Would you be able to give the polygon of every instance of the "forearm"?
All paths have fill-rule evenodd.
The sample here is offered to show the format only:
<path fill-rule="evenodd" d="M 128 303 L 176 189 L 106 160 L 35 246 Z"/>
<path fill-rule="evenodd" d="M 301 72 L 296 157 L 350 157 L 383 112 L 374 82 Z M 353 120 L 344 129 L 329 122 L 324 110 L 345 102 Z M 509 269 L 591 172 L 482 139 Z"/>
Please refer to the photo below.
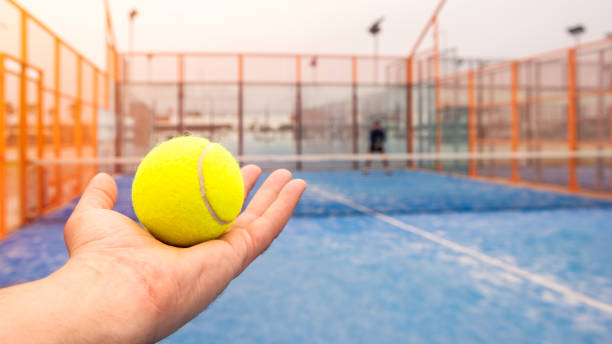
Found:
<path fill-rule="evenodd" d="M 102 300 L 98 300 L 93 304 L 94 294 L 98 286 L 91 286 L 87 280 L 79 280 L 82 276 L 69 268 L 64 267 L 53 274 L 43 279 L 14 286 L 0 290 L 0 343 L 105 343 L 122 342 L 118 335 L 101 323 L 105 317 L 97 311 Z"/>
<path fill-rule="evenodd" d="M 74 319 L 70 319 L 72 312 L 65 308 L 73 302 L 66 303 L 66 291 L 60 289 L 53 286 L 52 277 L 45 278 L 45 279 L 13 286 L 0 291 L 0 342 L 7 343 L 63 343 L 70 333 Z"/>

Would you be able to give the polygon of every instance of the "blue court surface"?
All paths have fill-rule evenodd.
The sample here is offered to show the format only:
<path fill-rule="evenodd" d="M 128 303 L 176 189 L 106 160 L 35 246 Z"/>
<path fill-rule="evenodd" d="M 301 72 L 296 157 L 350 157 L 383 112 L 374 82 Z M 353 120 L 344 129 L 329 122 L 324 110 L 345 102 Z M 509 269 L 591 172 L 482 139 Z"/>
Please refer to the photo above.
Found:
<path fill-rule="evenodd" d="M 309 187 L 289 224 L 273 245 L 240 276 L 227 289 L 210 307 L 162 343 L 563 343 L 612 343 L 612 202 L 479 182 L 457 177 L 413 171 L 395 171 L 391 178 L 378 170 L 365 177 L 357 171 L 295 173 L 309 183 Z M 68 206 L 14 233 L 0 243 L 0 286 L 41 278 L 58 268 L 68 259 L 62 236 L 63 223 L 72 209 Z M 117 179 L 121 194 L 116 209 L 134 218 L 130 198 L 131 177 Z"/>

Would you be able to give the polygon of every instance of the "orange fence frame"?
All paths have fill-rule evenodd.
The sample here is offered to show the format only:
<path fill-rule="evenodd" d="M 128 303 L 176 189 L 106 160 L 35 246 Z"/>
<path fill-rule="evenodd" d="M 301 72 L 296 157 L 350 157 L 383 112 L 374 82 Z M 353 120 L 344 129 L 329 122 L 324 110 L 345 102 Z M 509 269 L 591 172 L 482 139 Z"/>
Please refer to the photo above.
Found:
<path fill-rule="evenodd" d="M 432 18 L 433 24 L 434 48 L 434 70 L 435 96 L 435 137 L 436 153 L 441 153 L 442 138 L 441 117 L 442 104 L 441 103 L 441 93 L 440 60 L 438 40 L 439 35 L 438 32 L 438 24 L 437 15 Z M 440 172 L 443 170 L 442 165 L 440 160 L 436 160 L 436 170 Z"/>
<path fill-rule="evenodd" d="M 40 72 L 38 82 L 37 116 L 37 158 L 42 159 L 44 156 L 44 141 L 43 118 L 43 113 L 44 85 L 43 81 L 44 76 L 42 72 Z M 44 206 L 45 199 L 44 176 L 44 167 L 38 164 L 37 168 L 38 202 L 36 212 L 37 215 L 42 214 Z"/>
<path fill-rule="evenodd" d="M 474 72 L 470 71 L 468 74 L 468 153 L 475 153 L 476 135 L 476 121 L 474 91 Z M 469 176 L 474 177 L 477 175 L 476 170 L 475 161 L 471 158 L 468 163 L 469 165 Z"/>
<path fill-rule="evenodd" d="M 354 155 L 358 153 L 358 136 L 359 132 L 358 127 L 358 96 L 357 92 L 358 82 L 358 61 L 357 57 L 351 57 L 352 75 L 352 96 L 351 101 L 352 107 L 351 120 L 353 143 L 352 151 Z M 353 168 L 358 170 L 358 162 L 354 160 L 353 164 Z"/>
<path fill-rule="evenodd" d="M 27 17 L 22 14 L 21 19 L 21 65 L 19 111 L 19 161 L 19 177 L 20 211 L 20 222 L 25 223 L 27 219 L 27 209 L 28 205 L 27 200 L 27 188 L 26 179 L 27 167 L 26 163 L 27 159 L 27 88 L 27 74 L 26 65 L 28 61 L 27 48 Z"/>
<path fill-rule="evenodd" d="M 55 57 L 54 72 L 55 76 L 54 83 L 55 92 L 54 93 L 53 129 L 53 137 L 54 157 L 58 160 L 61 156 L 61 135 L 60 120 L 61 86 L 59 75 L 60 75 L 60 43 L 58 38 L 55 39 L 54 53 Z M 52 204 L 56 206 L 60 206 L 63 194 L 62 171 L 61 166 L 57 165 L 54 168 L 55 179 L 56 197 Z"/>
<path fill-rule="evenodd" d="M 238 143 L 238 154 L 243 156 L 244 152 L 244 139 L 243 135 L 244 129 L 243 103 L 244 74 L 244 59 L 243 55 L 237 55 L 238 89 L 238 93 L 237 97 L 238 107 L 238 128 L 239 132 Z"/>
<path fill-rule="evenodd" d="M 76 154 L 77 158 L 82 158 L 83 154 L 83 142 L 82 119 L 82 59 L 79 55 L 77 59 L 76 84 L 77 82 L 76 91 L 75 114 L 74 129 Z M 83 184 L 83 164 L 78 164 L 76 168 L 77 180 L 75 187 L 76 188 L 74 192 L 78 194 L 82 190 Z"/>
<path fill-rule="evenodd" d="M 39 159 L 46 158 L 46 150 L 50 149 L 54 158 L 59 159 L 63 156 L 62 135 L 62 99 L 70 99 L 74 105 L 74 123 L 71 123 L 75 138 L 74 145 L 67 148 L 75 148 L 76 157 L 83 157 L 85 147 L 93 148 L 93 158 L 97 157 L 97 124 L 99 107 L 109 108 L 110 104 L 110 82 L 117 72 L 117 65 L 110 60 L 118 57 L 113 43 L 107 44 L 108 70 L 103 72 L 71 46 L 60 38 L 45 25 L 13 0 L 7 0 L 7 5 L 14 7 L 19 14 L 19 48 L 17 57 L 0 52 L 0 137 L 6 137 L 6 86 L 5 77 L 7 73 L 15 74 L 19 79 L 18 120 L 17 127 L 18 137 L 17 180 L 19 212 L 17 216 L 19 226 L 27 222 L 29 218 L 49 211 L 63 204 L 65 197 L 75 196 L 82 191 L 84 182 L 83 165 L 76 165 L 76 173 L 63 174 L 63 169 L 58 165 L 48 167 L 36 166 L 33 170 L 36 175 L 32 177 L 29 158 Z M 45 80 L 50 81 L 40 68 L 31 64 L 28 47 L 30 33 L 29 24 L 33 24 L 53 41 L 52 53 L 49 54 L 53 61 L 51 68 L 53 72 L 53 79 L 49 88 L 45 88 Z M 6 141 L 0 140 L 0 232 L 0 239 L 9 232 L 6 209 L 7 204 L 6 173 Z M 62 72 L 62 47 L 76 56 L 76 96 L 62 93 L 61 80 L 64 76 Z M 84 101 L 83 69 L 86 65 L 92 69 L 93 96 L 91 101 Z M 91 121 L 91 142 L 84 143 L 83 108 L 86 105 L 93 108 L 93 113 L 89 117 Z M 52 110 L 50 119 L 51 131 L 51 145 L 48 147 L 45 135 L 45 105 Z M 8 59 L 15 62 L 21 67 L 18 73 L 7 70 L 4 62 Z M 68 180 L 75 180 L 76 184 L 71 194 L 64 196 L 64 186 Z M 36 89 L 36 108 L 30 106 L 29 101 L 32 82 Z M 100 77 L 104 78 L 104 95 L 100 94 Z M 47 190 L 50 185 L 55 191 L 51 198 Z M 50 95 L 51 104 L 45 104 L 45 95 Z M 37 72 L 37 80 L 28 74 L 32 71 Z M 36 116 L 27 118 L 34 111 Z M 34 126 L 30 131 L 29 126 Z M 30 123 L 32 118 L 35 122 Z"/>
<path fill-rule="evenodd" d="M 511 83 L 512 87 L 511 104 L 511 150 L 514 154 L 518 152 L 519 144 L 519 115 L 518 92 L 519 87 L 518 64 L 516 61 L 511 64 Z M 514 182 L 519 182 L 520 180 L 518 168 L 518 159 L 512 159 L 511 166 L 511 180 Z"/>
<path fill-rule="evenodd" d="M 7 234 L 6 212 L 6 182 L 6 143 L 4 139 L 6 136 L 5 132 L 6 128 L 5 121 L 6 115 L 5 92 L 5 59 L 4 55 L 0 53 L 0 139 L 0 164 L 0 240 Z"/>
<path fill-rule="evenodd" d="M 567 61 L 567 98 L 568 106 L 567 130 L 568 150 L 573 151 L 577 150 L 577 130 L 576 132 L 577 124 L 576 119 L 577 105 L 576 82 L 575 54 L 576 52 L 575 47 L 568 50 Z M 579 186 L 576 174 L 576 158 L 570 158 L 568 163 L 568 178 L 570 191 L 579 191 Z"/>
<path fill-rule="evenodd" d="M 405 62 L 406 74 L 406 97 L 407 95 L 406 104 L 406 153 L 413 153 L 413 108 L 413 97 L 412 93 L 413 77 L 413 57 L 408 57 Z M 415 164 L 413 160 L 409 160 L 407 163 L 407 167 L 411 168 L 415 168 Z"/>
<path fill-rule="evenodd" d="M 296 154 L 301 156 L 302 152 L 302 88 L 302 75 L 301 56 L 296 54 L 295 59 L 296 72 L 295 78 L 296 100 L 295 111 L 296 133 Z M 296 164 L 296 167 L 298 170 L 302 168 L 302 164 L 299 160 Z"/>

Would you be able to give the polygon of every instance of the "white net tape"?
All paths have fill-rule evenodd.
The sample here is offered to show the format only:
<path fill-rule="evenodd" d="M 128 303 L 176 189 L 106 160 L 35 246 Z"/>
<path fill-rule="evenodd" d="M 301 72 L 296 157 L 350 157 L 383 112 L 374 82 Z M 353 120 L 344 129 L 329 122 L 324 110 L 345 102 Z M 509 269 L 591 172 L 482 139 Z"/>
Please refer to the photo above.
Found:
<path fill-rule="evenodd" d="M 587 159 L 608 158 L 612 157 L 612 150 L 601 150 L 557 151 L 536 151 L 502 152 L 426 153 L 398 153 L 376 154 L 320 154 L 298 155 L 244 155 L 235 157 L 239 162 L 248 163 L 279 162 L 329 162 L 340 161 L 353 162 L 376 161 L 439 161 L 480 160 L 505 160 L 546 159 Z M 95 165 L 112 164 L 138 164 L 144 157 L 101 157 L 97 158 L 70 158 L 48 159 L 30 159 L 29 163 L 37 165 L 64 165 L 87 164 Z"/>

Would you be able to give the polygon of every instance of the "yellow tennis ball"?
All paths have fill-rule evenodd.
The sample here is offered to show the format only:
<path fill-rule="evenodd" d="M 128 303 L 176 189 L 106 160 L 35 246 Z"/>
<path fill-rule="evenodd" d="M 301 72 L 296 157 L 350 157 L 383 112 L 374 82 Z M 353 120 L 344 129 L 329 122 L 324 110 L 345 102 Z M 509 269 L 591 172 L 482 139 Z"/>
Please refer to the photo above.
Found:
<path fill-rule="evenodd" d="M 239 166 L 230 153 L 218 143 L 212 143 L 207 139 L 184 135 L 162 143 L 151 150 L 139 165 L 132 186 L 132 200 L 135 213 L 142 224 L 156 239 L 171 245 L 185 247 L 219 237 L 230 227 L 242 208 L 244 196 L 244 184 Z"/>

